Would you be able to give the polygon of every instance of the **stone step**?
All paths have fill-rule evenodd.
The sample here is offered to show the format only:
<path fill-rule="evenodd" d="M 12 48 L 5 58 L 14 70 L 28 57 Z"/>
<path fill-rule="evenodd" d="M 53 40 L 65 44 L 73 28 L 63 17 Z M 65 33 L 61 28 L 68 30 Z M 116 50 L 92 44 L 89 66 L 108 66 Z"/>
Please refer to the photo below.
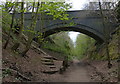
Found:
<path fill-rule="evenodd" d="M 47 67 L 51 68 L 56 68 L 56 66 L 52 65 Z"/>
<path fill-rule="evenodd" d="M 45 56 L 42 58 L 49 59 L 57 60 L 57 58 L 50 56 Z"/>
<path fill-rule="evenodd" d="M 52 62 L 42 62 L 42 64 L 47 65 L 54 65 L 54 63 Z"/>
<path fill-rule="evenodd" d="M 46 62 L 53 62 L 53 60 L 49 59 L 41 59 L 41 61 Z"/>
<path fill-rule="evenodd" d="M 49 59 L 53 59 L 53 57 L 51 56 L 45 56 L 42 58 Z"/>
<path fill-rule="evenodd" d="M 60 70 L 45 70 L 41 72 L 43 73 L 50 74 L 54 74 Z"/>

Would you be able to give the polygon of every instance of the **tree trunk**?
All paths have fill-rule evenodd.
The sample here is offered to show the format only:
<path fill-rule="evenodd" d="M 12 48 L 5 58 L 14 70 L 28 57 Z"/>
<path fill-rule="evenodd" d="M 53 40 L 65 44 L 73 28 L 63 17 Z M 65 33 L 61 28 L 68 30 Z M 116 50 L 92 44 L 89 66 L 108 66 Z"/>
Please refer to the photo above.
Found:
<path fill-rule="evenodd" d="M 101 3 L 100 0 L 99 1 L 99 6 L 102 19 L 102 23 L 104 28 L 103 29 L 104 34 L 105 38 L 105 42 L 106 54 L 108 58 L 108 68 L 111 68 L 112 66 L 112 64 L 110 62 L 110 58 L 108 46 L 109 42 L 109 34 L 110 33 L 106 32 L 105 21 L 106 23 L 105 18 L 104 16 L 103 16 Z"/>
<path fill-rule="evenodd" d="M 65 71 L 67 69 L 68 65 L 68 56 L 66 56 L 64 57 L 63 66 L 63 71 Z"/>
<path fill-rule="evenodd" d="M 9 31 L 7 40 L 4 46 L 3 49 L 6 49 L 8 45 L 10 39 L 10 35 L 11 35 L 12 29 L 13 28 L 13 24 L 14 24 L 14 16 L 15 16 L 15 12 L 16 12 L 15 9 L 16 8 L 17 4 L 15 5 L 14 10 L 12 15 L 12 21 L 11 21 L 10 30 Z M 16 2 L 17 3 L 17 2 Z"/>
<path fill-rule="evenodd" d="M 119 28 L 117 32 L 118 38 L 118 82 L 120 82 L 120 25 Z"/>
<path fill-rule="evenodd" d="M 32 20 L 31 27 L 31 31 L 34 31 L 35 26 L 36 26 L 38 14 L 39 5 L 40 5 L 38 1 L 37 8 L 35 15 L 34 14 L 34 8 L 35 2 L 33 3 L 32 16 Z M 34 33 L 30 33 L 28 37 L 28 39 L 25 51 L 24 50 L 21 54 L 23 57 L 28 51 L 29 50 L 34 37 Z"/>
<path fill-rule="evenodd" d="M 117 33 L 118 39 L 118 82 L 120 82 L 120 27 L 119 25 Z M 120 1 L 118 2 L 117 11 L 117 15 L 118 23 L 120 23 Z"/>
<path fill-rule="evenodd" d="M 24 28 L 24 0 L 21 2 L 21 12 L 22 10 L 21 15 L 21 26 L 19 30 L 19 33 L 18 40 L 11 49 L 15 51 L 16 51 L 19 46 L 20 46 L 20 42 L 22 37 L 22 33 Z"/>

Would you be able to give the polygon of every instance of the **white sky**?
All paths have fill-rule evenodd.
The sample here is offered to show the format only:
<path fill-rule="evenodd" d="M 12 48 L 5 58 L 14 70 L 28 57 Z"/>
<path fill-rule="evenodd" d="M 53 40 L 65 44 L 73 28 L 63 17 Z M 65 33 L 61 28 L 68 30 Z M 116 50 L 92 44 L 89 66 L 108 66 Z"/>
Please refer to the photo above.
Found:
<path fill-rule="evenodd" d="M 73 42 L 75 44 L 77 36 L 79 36 L 77 35 L 81 33 L 77 32 L 71 31 L 70 30 L 69 35 Z"/>
<path fill-rule="evenodd" d="M 72 3 L 72 8 L 69 10 L 81 10 L 84 6 L 84 4 L 88 3 L 89 0 L 68 0 L 66 1 Z M 75 45 L 76 39 L 78 35 L 79 34 L 81 33 L 72 31 L 68 33 L 70 34 L 69 35 L 72 40 L 74 44 L 75 47 Z"/>
<path fill-rule="evenodd" d="M 71 3 L 72 3 L 72 8 L 69 10 L 81 10 L 86 2 L 87 4 L 89 0 L 66 0 L 66 2 Z"/>

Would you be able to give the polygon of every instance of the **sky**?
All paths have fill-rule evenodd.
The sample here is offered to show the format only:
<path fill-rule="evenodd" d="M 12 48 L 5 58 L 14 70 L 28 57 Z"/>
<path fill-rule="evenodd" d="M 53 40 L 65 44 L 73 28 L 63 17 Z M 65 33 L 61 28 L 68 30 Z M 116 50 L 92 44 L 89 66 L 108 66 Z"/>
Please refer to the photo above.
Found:
<path fill-rule="evenodd" d="M 88 3 L 89 0 L 68 0 L 66 1 L 72 3 L 72 8 L 69 10 L 82 10 L 82 9 L 84 6 L 84 4 Z M 76 39 L 78 35 L 79 34 L 81 33 L 72 31 L 68 33 L 70 34 L 69 35 L 72 40 L 75 46 Z"/>
<path fill-rule="evenodd" d="M 84 6 L 85 3 L 88 3 L 89 0 L 66 0 L 66 2 L 71 3 L 72 3 L 72 8 L 69 10 L 81 10 Z"/>

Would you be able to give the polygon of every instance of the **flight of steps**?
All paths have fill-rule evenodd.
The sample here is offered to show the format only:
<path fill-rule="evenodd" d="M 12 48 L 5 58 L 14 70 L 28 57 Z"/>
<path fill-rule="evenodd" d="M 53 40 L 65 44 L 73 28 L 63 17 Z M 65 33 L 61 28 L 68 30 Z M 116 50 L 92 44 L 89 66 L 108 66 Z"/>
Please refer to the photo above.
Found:
<path fill-rule="evenodd" d="M 57 59 L 51 56 L 50 56 L 45 52 L 41 49 L 36 46 L 40 46 L 39 45 L 37 42 L 33 41 L 33 45 L 32 46 L 36 53 L 43 55 L 42 54 L 44 55 L 42 57 L 44 58 L 41 59 L 42 63 L 45 67 L 41 72 L 48 74 L 53 74 L 59 71 L 59 68 L 56 68 L 56 67 L 53 60 L 57 60 Z"/>
<path fill-rule="evenodd" d="M 41 71 L 44 73 L 49 74 L 53 74 L 59 71 L 56 67 L 53 60 L 55 59 L 51 56 L 44 56 L 41 60 L 43 65 L 47 68 Z"/>

